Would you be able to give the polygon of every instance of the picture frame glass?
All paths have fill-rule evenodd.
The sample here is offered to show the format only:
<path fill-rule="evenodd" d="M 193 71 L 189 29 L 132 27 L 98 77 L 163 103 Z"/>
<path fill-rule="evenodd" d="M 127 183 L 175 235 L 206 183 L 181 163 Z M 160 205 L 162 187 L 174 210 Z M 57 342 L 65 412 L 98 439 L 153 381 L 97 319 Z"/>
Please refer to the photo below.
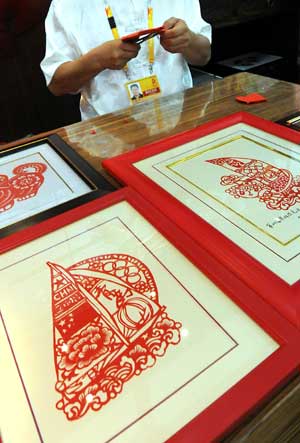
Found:
<path fill-rule="evenodd" d="M 149 178 L 255 258 L 290 285 L 300 279 L 300 179 L 299 171 L 300 161 L 300 150 L 297 144 L 269 133 L 245 123 L 236 123 L 231 126 L 149 157 L 134 162 L 133 167 Z"/>
<path fill-rule="evenodd" d="M 33 143 L 32 147 L 29 146 L 25 149 L 13 149 L 0 155 L 0 229 L 4 228 L 12 224 L 28 218 L 51 208 L 67 202 L 75 198 L 86 194 L 95 188 L 80 176 L 78 171 L 74 170 L 71 166 L 53 147 L 46 139 L 38 143 Z"/>
<path fill-rule="evenodd" d="M 165 441 L 273 354 L 279 350 L 280 344 L 264 330 L 216 286 L 127 201 L 121 201 L 8 252 L 0 256 L 0 286 L 1 300 L 0 345 L 2 350 L 0 390 L 4 441 L 25 441 L 29 443 L 67 441 L 72 436 L 72 443 L 80 443 L 84 440 L 94 443 L 113 441 L 133 442 L 142 434 L 145 441 Z M 16 404 L 18 407 L 18 426 L 14 425 Z"/>

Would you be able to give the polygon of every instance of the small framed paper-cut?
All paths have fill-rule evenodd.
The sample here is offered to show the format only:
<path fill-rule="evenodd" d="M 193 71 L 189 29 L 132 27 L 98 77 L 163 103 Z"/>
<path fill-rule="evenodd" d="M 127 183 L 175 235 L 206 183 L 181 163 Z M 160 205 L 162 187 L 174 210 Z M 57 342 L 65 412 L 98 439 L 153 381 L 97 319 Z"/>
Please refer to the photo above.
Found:
<path fill-rule="evenodd" d="M 1 306 L 0 329 L 0 389 L 1 427 L 3 442 L 49 443 L 66 442 L 78 443 L 139 442 L 211 442 L 228 432 L 251 410 L 258 406 L 297 373 L 300 358 L 299 331 L 271 307 L 151 205 L 132 190 L 125 189 L 115 192 L 8 237 L 1 242 L 0 271 L 0 294 Z"/>
<path fill-rule="evenodd" d="M 113 190 L 112 186 L 56 134 L 40 140 L 6 149 L 0 151 L 0 238 L 10 234 L 29 225 L 33 224 L 71 208 L 84 202 Z"/>
<path fill-rule="evenodd" d="M 140 192 L 212 254 L 270 302 L 295 324 L 300 326 L 299 308 L 300 286 L 298 282 L 300 275 L 300 134 L 276 124 L 245 113 L 238 113 L 163 140 L 132 152 L 104 161 L 104 166 L 117 178 Z"/>

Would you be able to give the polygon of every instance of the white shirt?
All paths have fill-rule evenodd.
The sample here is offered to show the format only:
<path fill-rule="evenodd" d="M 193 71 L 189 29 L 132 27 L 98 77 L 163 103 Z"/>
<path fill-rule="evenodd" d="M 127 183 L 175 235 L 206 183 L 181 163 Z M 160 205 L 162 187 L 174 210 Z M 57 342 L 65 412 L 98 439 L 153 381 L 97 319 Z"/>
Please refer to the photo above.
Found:
<path fill-rule="evenodd" d="M 99 45 L 113 38 L 105 11 L 105 0 L 53 0 L 46 21 L 46 33 L 47 37 L 45 59 L 40 63 L 48 85 L 57 69 L 63 63 L 74 60 Z M 123 70 L 116 71 L 107 69 L 100 73 L 81 89 L 81 117 L 85 119 L 115 111 L 129 106 L 130 102 L 125 85 L 129 81 Z M 155 41 L 155 60 L 152 72 L 157 75 L 163 96 L 180 91 L 192 86 L 192 79 L 190 71 L 186 62 L 181 54 L 172 54 L 164 50 L 156 36 Z M 184 19 L 192 31 L 203 35 L 211 41 L 211 26 L 202 19 L 200 9 L 199 0 L 152 0 L 154 27 L 162 25 L 171 16 Z M 148 0 L 109 0 L 109 4 L 116 22 L 120 37 L 148 26 L 148 19 L 147 10 Z M 146 41 L 141 46 L 138 56 L 128 63 L 130 80 L 139 79 L 150 75 L 148 45 Z"/>

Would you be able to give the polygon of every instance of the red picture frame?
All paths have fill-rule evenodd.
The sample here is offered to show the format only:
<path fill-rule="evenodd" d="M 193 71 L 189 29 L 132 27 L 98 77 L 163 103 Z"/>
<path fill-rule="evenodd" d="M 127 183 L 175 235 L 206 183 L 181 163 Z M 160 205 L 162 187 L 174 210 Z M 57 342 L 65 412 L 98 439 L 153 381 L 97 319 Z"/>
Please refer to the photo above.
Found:
<path fill-rule="evenodd" d="M 300 134 L 292 130 L 245 112 L 239 112 L 207 123 L 188 131 L 168 137 L 135 150 L 103 161 L 103 165 L 117 180 L 133 188 L 150 201 L 182 229 L 186 230 L 187 222 L 189 235 L 204 249 L 222 263 L 249 286 L 251 287 L 295 325 L 300 329 L 300 285 L 299 281 L 291 285 L 287 283 L 211 225 L 132 165 L 137 162 L 167 151 L 171 149 L 229 127 L 238 123 L 244 123 L 266 132 L 300 145 Z"/>
<path fill-rule="evenodd" d="M 183 254 L 202 271 L 267 333 L 279 344 L 279 348 L 224 394 L 169 439 L 171 443 L 183 442 L 211 442 L 225 435 L 245 417 L 247 413 L 256 408 L 269 398 L 294 375 L 298 372 L 300 357 L 299 344 L 300 334 L 297 329 L 276 312 L 276 310 L 263 300 L 250 288 L 234 275 L 214 257 L 204 249 L 199 247 L 188 235 L 181 230 L 151 204 L 131 189 L 125 188 L 50 219 L 28 228 L 23 233 L 18 232 L 0 242 L 0 252 L 3 253 L 52 232 L 120 202 L 124 201 L 128 203 L 136 210 Z"/>

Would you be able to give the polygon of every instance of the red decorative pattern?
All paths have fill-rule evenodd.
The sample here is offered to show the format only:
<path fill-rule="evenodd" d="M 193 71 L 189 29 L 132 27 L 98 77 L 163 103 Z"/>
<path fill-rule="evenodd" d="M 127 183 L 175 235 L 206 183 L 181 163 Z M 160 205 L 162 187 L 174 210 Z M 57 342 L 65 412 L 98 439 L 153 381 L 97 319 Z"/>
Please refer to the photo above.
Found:
<path fill-rule="evenodd" d="M 35 197 L 39 189 L 42 185 L 44 181 L 43 173 L 47 170 L 47 165 L 40 163 L 28 163 L 17 166 L 13 170 L 14 176 L 10 178 L 6 175 L 2 174 L 0 176 L 0 213 L 10 209 L 14 206 L 15 200 L 20 201 Z"/>
<path fill-rule="evenodd" d="M 260 160 L 245 158 L 235 158 L 225 157 L 207 160 L 207 162 L 217 165 L 234 172 L 234 174 L 221 177 L 220 184 L 224 186 L 233 185 L 225 191 L 236 198 L 258 198 L 260 202 L 264 203 L 269 210 L 287 210 L 292 206 L 300 202 L 300 176 L 293 176 L 289 170 L 279 168 Z"/>
<path fill-rule="evenodd" d="M 52 303 L 54 330 L 54 355 L 57 378 L 56 389 L 61 397 L 57 404 L 57 408 L 65 413 L 68 420 L 75 420 L 85 415 L 89 409 L 97 411 L 122 392 L 124 383 L 154 365 L 158 357 L 163 357 L 169 345 L 177 345 L 180 341 L 180 332 L 181 324 L 169 318 L 164 307 L 159 304 L 157 287 L 152 274 L 142 262 L 131 256 L 119 254 L 110 254 L 89 258 L 66 269 L 59 265 L 49 262 L 52 280 Z"/>

